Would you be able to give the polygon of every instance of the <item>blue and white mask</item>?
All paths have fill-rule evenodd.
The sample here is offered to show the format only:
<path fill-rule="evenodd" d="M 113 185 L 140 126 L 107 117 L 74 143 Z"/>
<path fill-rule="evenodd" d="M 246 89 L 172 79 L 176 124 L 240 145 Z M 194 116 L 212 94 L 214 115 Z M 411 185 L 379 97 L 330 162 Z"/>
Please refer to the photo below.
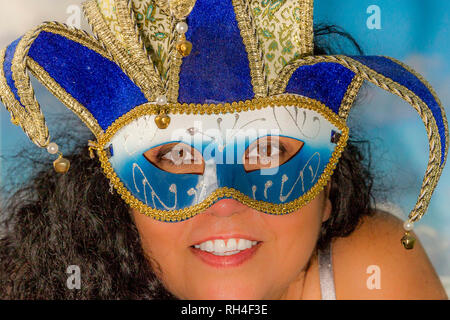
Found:
<path fill-rule="evenodd" d="M 290 95 L 292 102 L 273 106 L 268 105 L 258 109 L 233 113 L 204 115 L 184 114 L 173 116 L 169 128 L 159 129 L 155 123 L 155 115 L 144 115 L 121 127 L 106 145 L 110 152 L 109 162 L 117 175 L 134 197 L 152 209 L 169 212 L 177 211 L 180 216 L 188 217 L 224 198 L 233 198 L 260 211 L 275 214 L 288 213 L 297 209 L 321 191 L 335 165 L 340 153 L 336 149 L 338 143 L 342 146 L 346 139 L 346 126 L 323 105 L 300 96 Z M 274 101 L 290 101 L 282 96 L 277 96 Z M 334 124 L 327 119 L 335 119 Z"/>
<path fill-rule="evenodd" d="M 287 214 L 300 208 L 314 197 L 328 183 L 348 139 L 347 118 L 364 80 L 404 99 L 417 110 L 426 128 L 430 146 L 429 161 L 418 200 L 409 217 L 409 223 L 417 221 L 424 215 L 445 164 L 448 150 L 448 126 L 444 110 L 434 90 L 421 76 L 400 62 L 385 56 L 314 55 L 313 0 L 293 1 L 196 0 L 135 2 L 124 0 L 89 0 L 84 3 L 85 14 L 96 36 L 56 23 L 45 23 L 27 33 L 0 52 L 0 97 L 10 113 L 14 123 L 19 125 L 34 143 L 53 152 L 58 150 L 51 143 L 45 119 L 35 98 L 28 71 L 82 120 L 95 136 L 96 141 L 89 144 L 91 151 L 96 151 L 107 178 L 130 207 L 161 221 L 181 221 L 200 213 L 220 199 L 233 198 L 261 212 L 272 214 Z M 57 158 L 60 173 L 69 168 L 67 161 Z"/>

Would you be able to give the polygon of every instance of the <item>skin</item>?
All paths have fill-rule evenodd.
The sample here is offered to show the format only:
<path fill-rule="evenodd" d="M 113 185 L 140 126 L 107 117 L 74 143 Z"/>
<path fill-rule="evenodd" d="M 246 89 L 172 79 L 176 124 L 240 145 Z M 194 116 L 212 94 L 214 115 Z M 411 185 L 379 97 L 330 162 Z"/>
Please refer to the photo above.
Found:
<path fill-rule="evenodd" d="M 233 199 L 220 200 L 203 212 L 185 221 L 174 223 L 161 222 L 148 217 L 133 209 L 132 215 L 140 235 L 143 248 L 153 268 L 168 290 L 181 299 L 245 299 L 250 300 L 273 299 L 321 299 L 319 274 L 315 247 L 322 223 L 330 217 L 332 206 L 328 196 L 329 185 L 302 209 L 286 215 L 272 215 L 259 212 Z M 405 250 L 399 241 L 403 234 L 402 221 L 387 213 L 377 212 L 371 217 L 365 217 L 357 229 L 349 237 L 336 239 L 332 244 L 332 255 L 337 299 L 447 299 L 445 292 L 421 244 L 417 241 L 414 250 Z M 190 247 L 206 239 L 221 234 L 242 234 L 262 242 L 254 255 L 241 265 L 221 268 L 210 266 L 193 254 Z M 168 158 L 167 152 L 159 147 L 148 151 L 145 155 L 147 159 L 160 168 L 174 173 L 202 173 L 204 165 L 201 156 L 180 145 Z M 270 151 L 284 162 L 288 160 L 300 150 L 303 144 L 291 139 L 279 140 L 283 148 L 271 147 Z M 380 288 L 368 289 L 367 280 L 372 274 L 367 274 L 367 267 L 375 265 L 380 269 Z M 250 161 L 250 151 L 242 163 L 251 171 L 271 164 Z M 174 164 L 175 157 L 189 159 L 181 164 Z"/>
<path fill-rule="evenodd" d="M 133 217 L 140 233 L 144 251 L 156 261 L 163 272 L 159 275 L 166 287 L 180 299 L 285 299 L 290 285 L 302 282 L 305 275 L 305 268 L 312 254 L 319 234 L 321 223 L 327 219 L 331 211 L 331 203 L 327 200 L 324 191 L 311 202 L 297 211 L 283 216 L 264 214 L 248 207 L 233 199 L 220 200 L 201 214 L 182 222 L 174 223 L 163 223 L 147 217 L 133 209 Z M 250 235 L 263 242 L 253 257 L 240 266 L 223 268 L 218 268 L 207 265 L 192 253 L 189 248 L 196 241 L 226 231 Z"/>
<path fill-rule="evenodd" d="M 167 288 L 180 299 L 280 299 L 284 300 L 321 299 L 317 258 L 314 249 L 322 221 L 327 220 L 332 208 L 326 192 L 322 192 L 307 205 L 292 214 L 277 216 L 260 213 L 232 199 L 221 200 L 201 214 L 180 223 L 163 223 L 147 217 L 133 209 L 132 213 L 141 236 L 142 245 L 152 264 Z M 413 250 L 405 250 L 399 240 L 403 234 L 402 221 L 385 212 L 377 212 L 371 217 L 365 217 L 360 225 L 349 237 L 335 239 L 332 244 L 334 274 L 337 299 L 448 299 L 444 289 L 419 240 Z M 234 230 L 240 233 L 248 233 L 263 241 L 261 247 L 253 257 L 241 266 L 221 269 L 206 265 L 191 253 L 188 247 L 197 239 L 214 234 L 224 230 Z M 372 273 L 367 273 L 367 267 L 376 264 L 380 271 L 380 289 L 368 289 L 367 282 Z"/>

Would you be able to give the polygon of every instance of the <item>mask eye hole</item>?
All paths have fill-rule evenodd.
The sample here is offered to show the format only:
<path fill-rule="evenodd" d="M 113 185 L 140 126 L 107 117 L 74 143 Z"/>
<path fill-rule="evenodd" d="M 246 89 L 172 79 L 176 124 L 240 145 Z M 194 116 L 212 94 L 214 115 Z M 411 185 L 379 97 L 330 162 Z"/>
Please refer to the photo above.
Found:
<path fill-rule="evenodd" d="M 187 144 L 180 142 L 174 142 L 155 147 L 146 151 L 143 155 L 149 162 L 160 169 L 170 173 L 181 174 L 203 174 L 205 165 L 204 160 L 201 154 L 198 150 Z"/>
<path fill-rule="evenodd" d="M 246 172 L 251 172 L 256 170 L 274 168 L 279 166 L 287 162 L 299 152 L 303 146 L 304 142 L 291 138 L 279 136 L 267 136 L 258 139 L 251 144 L 246 150 L 244 154 L 243 164 Z"/>

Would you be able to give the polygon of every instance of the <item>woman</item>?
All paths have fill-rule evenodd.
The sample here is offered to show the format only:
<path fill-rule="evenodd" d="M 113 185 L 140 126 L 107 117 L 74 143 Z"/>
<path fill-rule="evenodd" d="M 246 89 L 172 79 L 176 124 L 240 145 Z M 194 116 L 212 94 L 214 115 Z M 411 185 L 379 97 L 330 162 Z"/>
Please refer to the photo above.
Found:
<path fill-rule="evenodd" d="M 401 242 L 407 248 L 412 248 L 414 215 L 404 224 L 387 213 L 375 212 L 370 204 L 372 179 L 359 150 L 351 142 L 345 147 L 348 131 L 341 121 L 349 112 L 363 79 L 383 84 L 382 70 L 365 58 L 320 58 L 331 52 L 316 46 L 312 57 L 312 19 L 301 23 L 301 32 L 287 66 L 270 64 L 270 57 L 251 53 L 260 49 L 243 30 L 248 29 L 240 3 L 216 2 L 210 12 L 211 3 L 198 0 L 186 8 L 175 8 L 160 2 L 155 17 L 172 16 L 178 23 L 174 25 L 177 33 L 175 64 L 167 69 L 149 40 L 147 51 L 160 74 L 170 78 L 178 60 L 179 81 L 169 81 L 167 92 L 151 79 L 153 72 L 140 56 L 125 25 L 127 8 L 122 1 L 116 1 L 117 17 L 108 21 L 107 1 L 88 1 L 85 8 L 94 30 L 113 57 L 146 95 L 146 89 L 161 90 L 166 94 L 145 96 L 151 105 L 140 105 L 138 95 L 129 95 L 129 87 L 119 79 L 133 108 L 117 110 L 112 107 L 118 99 L 122 106 L 129 102 L 114 95 L 100 110 L 76 91 L 81 89 L 95 96 L 91 65 L 62 79 L 42 55 L 54 54 L 53 62 L 61 57 L 62 50 L 77 47 L 60 36 L 64 33 L 54 25 L 45 25 L 38 35 L 31 33 L 9 50 L 34 41 L 28 52 L 28 66 L 49 89 L 81 117 L 96 136 L 98 142 L 90 142 L 91 153 L 97 152 L 103 169 L 81 149 L 66 159 L 61 156 L 55 161 L 55 170 L 66 173 L 62 177 L 44 170 L 38 174 L 29 186 L 13 197 L 5 224 L 7 230 L 1 241 L 1 278 L 5 285 L 4 298 L 137 298 L 224 299 L 446 299 L 445 292 L 420 243 L 408 252 L 397 243 L 404 228 L 407 232 Z M 58 153 L 58 146 L 49 142 L 45 131 L 33 131 L 11 102 L 14 96 L 3 90 L 3 100 L 33 141 L 53 154 Z M 67 286 L 67 267 L 81 267 L 81 290 L 70 290 Z M 239 131 L 223 144 L 221 128 L 233 129 L 237 126 L 255 129 L 241 136 Z M 72 34 L 83 45 L 105 57 L 105 52 L 91 39 Z M 283 92 L 281 99 L 275 94 L 241 103 L 250 91 L 263 97 L 265 85 L 272 92 Z M 201 106 L 177 104 L 179 116 L 169 103 L 177 102 L 171 95 L 179 84 L 178 103 L 205 103 Z M 105 26 L 105 20 L 121 28 L 115 41 Z M 242 67 L 243 55 L 240 31 L 244 40 L 251 67 Z M 83 115 L 76 103 L 81 101 L 97 122 Z M 98 60 L 105 65 L 104 74 L 115 75 L 108 61 Z M 262 78 L 260 57 L 265 57 L 267 76 Z M 406 84 L 395 89 L 405 97 L 410 97 Z M 231 153 L 230 144 L 235 147 L 231 162 L 219 163 Z M 305 1 L 301 12 L 311 13 L 311 2 Z M 121 42 L 128 48 L 129 58 L 117 47 Z M 71 61 L 56 64 L 61 74 Z M 444 143 L 433 156 L 441 156 L 447 140 L 441 139 Z M 83 58 L 102 59 L 82 50 Z M 316 36 L 327 34 L 329 29 L 316 29 Z M 421 278 L 417 279 L 410 270 L 421 270 Z M 437 123 L 445 123 L 445 116 L 435 116 Z M 220 58 L 223 49 L 233 59 Z M 4 71 L 6 87 L 12 83 Z M 442 161 L 431 172 L 442 170 Z M 262 129 L 279 131 L 261 133 Z M 8 66 L 8 50 L 4 60 Z M 236 12 L 237 22 L 230 12 Z M 55 89 L 55 83 L 65 90 Z M 216 125 L 220 132 L 211 130 Z M 26 98 L 21 101 L 28 107 Z"/>

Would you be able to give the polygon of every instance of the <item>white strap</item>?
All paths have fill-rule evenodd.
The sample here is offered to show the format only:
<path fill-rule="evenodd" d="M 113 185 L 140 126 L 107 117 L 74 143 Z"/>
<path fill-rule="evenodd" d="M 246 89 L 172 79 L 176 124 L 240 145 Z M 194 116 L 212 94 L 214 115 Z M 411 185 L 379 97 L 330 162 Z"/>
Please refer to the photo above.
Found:
<path fill-rule="evenodd" d="M 320 285 L 322 300 L 336 300 L 335 288 L 333 270 L 332 262 L 331 241 L 328 246 L 322 250 L 318 249 L 318 259 L 319 269 Z"/>

